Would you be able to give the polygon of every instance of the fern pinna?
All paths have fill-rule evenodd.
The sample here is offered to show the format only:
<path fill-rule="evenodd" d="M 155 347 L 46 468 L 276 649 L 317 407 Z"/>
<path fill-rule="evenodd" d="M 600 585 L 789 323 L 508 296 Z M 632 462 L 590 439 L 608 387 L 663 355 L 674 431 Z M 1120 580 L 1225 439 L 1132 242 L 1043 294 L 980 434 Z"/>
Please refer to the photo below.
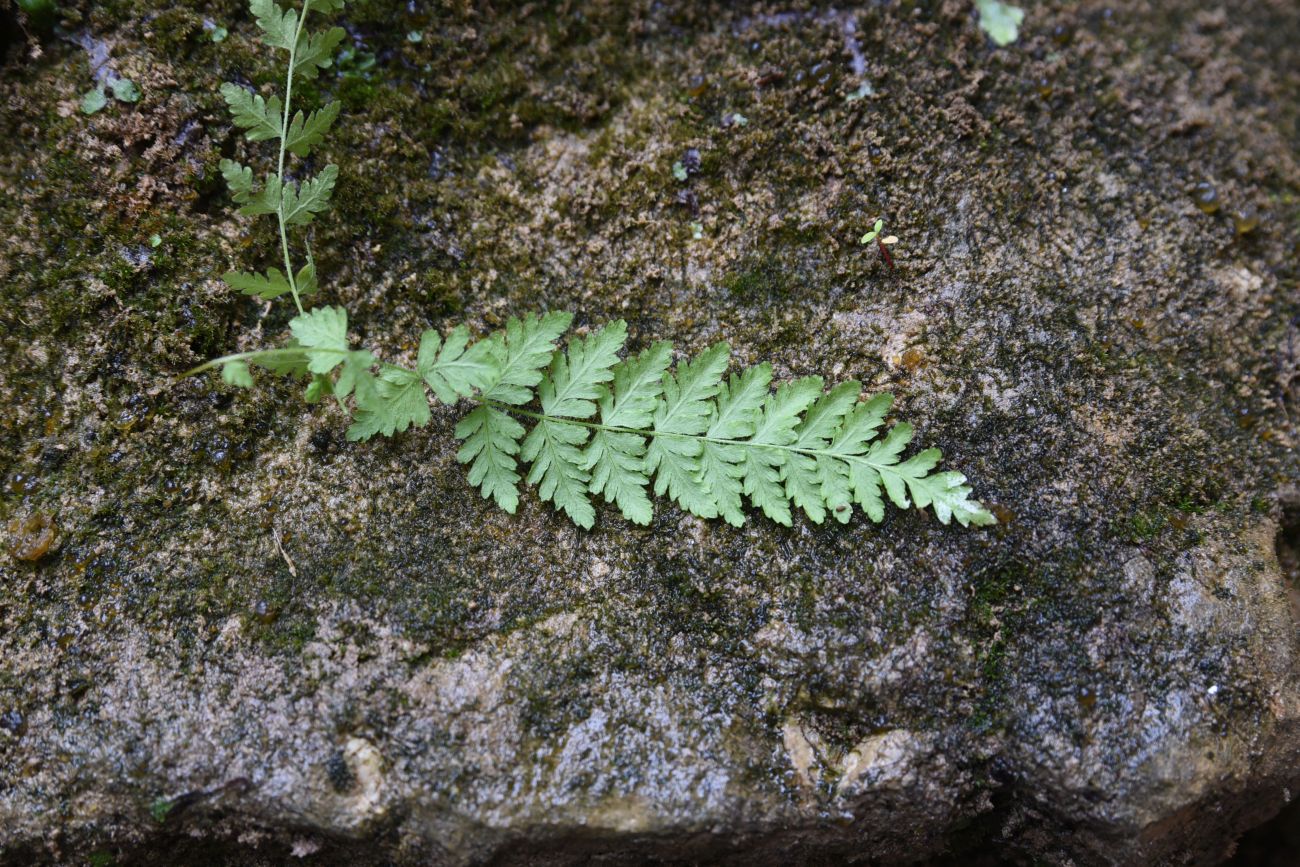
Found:
<path fill-rule="evenodd" d="M 778 523 L 791 525 L 793 509 L 801 509 L 813 522 L 849 521 L 855 504 L 874 522 L 883 520 L 886 498 L 900 508 L 931 508 L 940 522 L 983 525 L 995 523 L 957 471 L 935 472 L 941 453 L 932 448 L 901 459 L 914 430 L 899 422 L 880 436 L 893 397 L 885 393 L 862 402 L 860 382 L 851 381 L 826 389 L 820 376 L 805 377 L 773 386 L 770 364 L 728 374 L 729 346 L 721 342 L 674 366 L 671 343 L 657 342 L 636 354 L 626 353 L 627 325 L 619 320 L 558 346 L 573 317 L 562 311 L 511 318 L 504 329 L 474 342 L 467 326 L 423 333 L 414 369 L 382 361 L 349 343 L 347 312 L 338 306 L 304 310 L 301 299 L 318 289 L 313 260 L 294 271 L 287 229 L 307 224 L 327 207 L 339 173 L 333 164 L 299 185 L 285 179 L 285 152 L 302 157 L 319 144 L 340 111 L 337 101 L 309 114 L 290 115 L 293 81 L 327 67 L 343 33 L 338 27 L 313 35 L 303 28 L 309 13 L 342 9 L 343 0 L 304 0 L 301 11 L 284 10 L 273 0 L 252 0 L 251 9 L 267 44 L 289 52 L 283 101 L 250 93 L 230 83 L 221 92 L 248 141 L 279 140 L 278 168 L 255 191 L 252 169 L 228 159 L 221 166 L 242 214 L 277 216 L 284 272 L 227 273 L 226 281 L 244 293 L 270 299 L 290 293 L 298 309 L 286 347 L 224 356 L 191 372 L 219 367 L 227 383 L 251 386 L 250 364 L 306 379 L 309 403 L 330 395 L 353 416 L 347 439 L 357 441 L 429 424 L 431 400 L 472 405 L 454 429 L 470 483 L 507 512 L 516 512 L 521 480 L 583 528 L 595 525 L 594 498 L 603 497 L 633 523 L 649 524 L 653 511 L 650 489 L 696 515 L 743 525 L 745 500 Z"/>

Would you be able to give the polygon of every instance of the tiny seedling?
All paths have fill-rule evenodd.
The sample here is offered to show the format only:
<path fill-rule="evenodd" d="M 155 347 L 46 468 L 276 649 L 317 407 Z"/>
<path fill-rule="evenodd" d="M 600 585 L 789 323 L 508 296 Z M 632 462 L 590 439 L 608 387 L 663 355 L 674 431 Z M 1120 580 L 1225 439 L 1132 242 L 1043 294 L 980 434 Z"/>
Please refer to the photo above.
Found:
<path fill-rule="evenodd" d="M 874 94 L 874 90 L 872 86 L 869 82 L 864 82 L 856 89 L 844 98 L 847 103 L 856 102 Z"/>
<path fill-rule="evenodd" d="M 882 236 L 884 222 L 883 219 L 876 219 L 872 229 L 862 236 L 860 242 L 865 245 L 874 240 L 882 257 L 892 271 L 895 267 L 893 260 L 888 248 L 898 242 L 898 237 L 894 235 Z"/>
<path fill-rule="evenodd" d="M 108 102 L 107 96 L 103 87 L 99 86 L 86 92 L 80 99 L 80 110 L 87 115 L 92 115 L 105 108 Z"/>
<path fill-rule="evenodd" d="M 101 84 L 82 95 L 80 99 L 80 109 L 84 114 L 91 115 L 97 113 L 108 105 L 108 93 L 121 102 L 132 103 L 138 102 L 142 95 L 138 86 L 131 79 L 117 78 L 112 78 L 107 85 Z"/>
<path fill-rule="evenodd" d="M 998 0 L 974 0 L 979 17 L 979 25 L 998 47 L 1005 47 L 1014 42 L 1018 37 L 1020 25 L 1023 21 L 1025 14 L 1023 9 Z"/>
<path fill-rule="evenodd" d="M 117 78 L 111 81 L 109 86 L 115 98 L 123 102 L 131 103 L 138 102 L 142 95 L 138 86 L 130 79 Z"/>

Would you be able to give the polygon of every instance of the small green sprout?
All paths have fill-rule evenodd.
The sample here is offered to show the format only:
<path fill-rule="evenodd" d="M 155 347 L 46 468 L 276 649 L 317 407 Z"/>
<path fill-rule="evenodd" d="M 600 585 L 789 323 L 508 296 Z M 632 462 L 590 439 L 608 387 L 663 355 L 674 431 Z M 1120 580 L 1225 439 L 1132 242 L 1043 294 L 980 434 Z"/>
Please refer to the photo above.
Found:
<path fill-rule="evenodd" d="M 899 239 L 896 235 L 881 236 L 884 224 L 883 219 L 877 219 L 871 229 L 861 237 L 860 244 L 868 244 L 874 240 L 877 244 L 878 250 L 892 271 L 895 267 L 888 247 L 898 243 Z"/>
<path fill-rule="evenodd" d="M 411 30 L 406 35 L 406 39 L 409 43 L 418 44 L 423 42 L 424 35 L 421 30 Z"/>
<path fill-rule="evenodd" d="M 672 167 L 673 176 L 680 182 L 685 182 L 688 178 L 688 172 L 684 165 L 681 161 L 675 161 Z"/>
<path fill-rule="evenodd" d="M 172 801 L 164 797 L 160 796 L 153 801 L 150 806 L 150 814 L 153 819 L 160 824 L 165 822 L 174 805 Z"/>
<path fill-rule="evenodd" d="M 102 85 L 85 93 L 80 99 L 80 110 L 87 115 L 92 115 L 103 109 L 107 104 L 108 100 Z"/>
<path fill-rule="evenodd" d="M 874 90 L 872 86 L 869 82 L 864 82 L 854 91 L 845 97 L 846 103 L 852 103 L 874 94 Z"/>
<path fill-rule="evenodd" d="M 219 43 L 223 41 L 228 37 L 229 33 L 228 29 L 226 27 L 219 25 L 215 25 L 210 32 L 210 38 L 213 43 Z"/>
<path fill-rule="evenodd" d="M 117 78 L 110 83 L 110 88 L 115 98 L 121 101 L 131 103 L 137 102 L 141 97 L 141 92 L 137 85 L 130 79 Z"/>
<path fill-rule="evenodd" d="M 997 46 L 1004 47 L 1014 42 L 1018 37 L 1019 27 L 1025 16 L 1023 9 L 997 0 L 976 0 L 975 4 L 979 15 L 979 25 L 989 36 Z"/>

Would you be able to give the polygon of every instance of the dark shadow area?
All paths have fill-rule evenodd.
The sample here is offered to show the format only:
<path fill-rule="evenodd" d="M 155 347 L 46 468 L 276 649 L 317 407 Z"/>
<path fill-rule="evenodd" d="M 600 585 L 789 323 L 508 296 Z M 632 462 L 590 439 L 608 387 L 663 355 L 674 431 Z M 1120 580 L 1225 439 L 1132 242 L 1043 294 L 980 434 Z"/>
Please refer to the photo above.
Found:
<path fill-rule="evenodd" d="M 1243 835 L 1235 855 L 1224 867 L 1293 867 L 1300 862 L 1300 801 L 1294 801 L 1269 822 Z"/>

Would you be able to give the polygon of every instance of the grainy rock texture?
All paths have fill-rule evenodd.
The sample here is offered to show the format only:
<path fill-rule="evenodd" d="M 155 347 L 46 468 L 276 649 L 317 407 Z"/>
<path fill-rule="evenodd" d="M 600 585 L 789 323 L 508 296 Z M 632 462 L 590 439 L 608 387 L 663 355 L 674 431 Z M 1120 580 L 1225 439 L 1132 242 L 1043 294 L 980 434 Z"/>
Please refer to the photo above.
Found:
<path fill-rule="evenodd" d="M 965 473 L 1001 521 L 987 531 L 946 527 L 912 511 L 842 526 L 704 523 L 661 502 L 651 527 L 634 528 L 608 509 L 583 533 L 527 493 L 516 517 L 495 510 L 469 489 L 450 434 L 460 408 L 435 408 L 431 425 L 393 440 L 348 445 L 338 409 L 303 405 L 296 385 L 265 375 L 250 393 L 178 374 L 208 357 L 281 340 L 290 308 L 238 298 L 215 278 L 227 268 L 275 264 L 273 228 L 234 216 L 215 165 L 228 154 L 265 166 L 270 153 L 233 135 L 216 89 L 226 79 L 271 87 L 280 73 L 236 0 L 71 2 L 24 35 L 9 4 L 0 114 L 0 463 L 8 550 L 0 567 L 0 864 L 415 864 L 733 861 L 759 864 L 1000 860 L 1064 865 L 1213 864 L 1300 789 L 1298 430 L 1300 10 L 1292 0 L 1030 3 L 1019 41 L 996 50 L 963 0 L 903 0 L 862 5 L 659 3 L 364 3 L 346 15 L 348 56 L 299 95 L 343 100 L 344 116 L 321 156 L 343 166 L 336 210 L 312 229 L 325 302 L 348 306 L 358 341 L 408 360 L 420 329 L 466 322 L 479 334 L 539 307 L 576 310 L 580 327 L 624 316 L 638 345 L 666 337 L 688 352 L 727 338 L 741 364 L 771 359 L 779 376 L 861 377 Z M 83 115 L 79 96 L 110 75 L 134 79 L 144 97 Z M 894 271 L 855 241 L 877 215 L 900 237 Z M 671 167 L 696 148 L 699 166 L 680 181 Z"/>

